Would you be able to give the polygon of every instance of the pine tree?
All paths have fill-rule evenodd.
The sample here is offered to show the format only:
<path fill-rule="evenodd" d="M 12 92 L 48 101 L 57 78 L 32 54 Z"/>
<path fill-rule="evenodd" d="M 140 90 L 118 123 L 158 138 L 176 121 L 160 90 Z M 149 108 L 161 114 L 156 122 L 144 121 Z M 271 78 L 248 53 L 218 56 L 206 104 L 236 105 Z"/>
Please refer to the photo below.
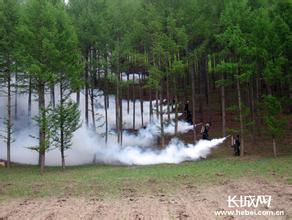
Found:
<path fill-rule="evenodd" d="M 48 111 L 45 98 L 45 90 L 53 85 L 58 81 L 64 84 L 64 80 L 70 81 L 71 89 L 73 90 L 78 88 L 80 84 L 79 76 L 78 74 L 80 66 L 79 55 L 77 48 L 77 39 L 69 19 L 66 15 L 65 9 L 61 2 L 42 2 L 38 0 L 30 0 L 25 3 L 25 9 L 23 13 L 20 31 L 23 40 L 22 43 L 25 49 L 24 60 L 25 71 L 29 73 L 31 83 L 35 84 L 34 88 L 36 88 L 38 96 L 38 104 L 39 114 L 38 118 L 39 126 L 39 144 L 38 149 L 40 157 L 39 161 L 41 174 L 44 172 L 45 160 L 45 153 L 49 147 L 47 143 L 50 137 L 46 137 L 46 132 L 49 131 L 47 119 L 47 113 Z"/>
<path fill-rule="evenodd" d="M 19 8 L 19 1 L 15 0 L 1 0 L 0 3 L 0 60 L 0 71 L 1 83 L 7 88 L 3 90 L 7 99 L 7 115 L 4 120 L 5 126 L 5 130 L 3 135 L 2 135 L 6 143 L 7 149 L 7 168 L 10 168 L 11 157 L 10 153 L 11 149 L 11 145 L 14 140 L 12 136 L 13 132 L 12 104 L 13 86 L 14 86 L 12 81 L 14 73 L 16 70 L 17 61 L 19 49 L 17 42 L 19 36 L 17 32 L 20 13 Z"/>
<path fill-rule="evenodd" d="M 80 121 L 80 113 L 79 109 L 78 104 L 73 102 L 68 96 L 63 96 L 59 104 L 57 104 L 55 108 L 49 112 L 49 118 L 52 124 L 51 129 L 52 137 L 51 135 L 52 141 L 52 146 L 59 148 L 61 153 L 62 169 L 65 169 L 65 151 L 71 147 L 72 143 L 73 133 L 81 126 Z M 59 89 L 62 90 L 62 88 Z"/>
<path fill-rule="evenodd" d="M 277 99 L 276 97 L 270 95 L 266 95 L 263 99 L 262 107 L 264 119 L 264 122 L 268 130 L 269 135 L 272 137 L 273 147 L 273 151 L 274 157 L 277 157 L 277 154 L 276 139 L 283 135 L 283 127 L 286 123 L 286 119 L 281 118 L 280 114 L 282 113 L 282 108 L 281 104 Z"/>

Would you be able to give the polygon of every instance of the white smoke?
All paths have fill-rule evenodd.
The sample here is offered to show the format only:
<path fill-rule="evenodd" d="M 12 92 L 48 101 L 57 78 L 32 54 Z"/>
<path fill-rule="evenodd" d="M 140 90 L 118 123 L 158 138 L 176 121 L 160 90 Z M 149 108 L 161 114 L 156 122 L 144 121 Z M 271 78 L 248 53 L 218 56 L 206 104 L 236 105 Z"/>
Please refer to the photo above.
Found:
<path fill-rule="evenodd" d="M 204 158 L 210 153 L 211 149 L 224 142 L 225 138 L 219 139 L 214 139 L 210 141 L 206 140 L 200 140 L 196 145 L 190 144 L 185 144 L 177 139 L 173 139 L 170 143 L 165 149 L 159 150 L 151 148 L 132 147 L 128 146 L 124 148 L 120 148 L 119 146 L 112 146 L 108 148 L 104 149 L 98 149 L 97 153 L 100 155 L 96 161 L 106 163 L 112 164 L 113 163 L 118 163 L 130 165 L 146 165 L 150 164 L 173 163 L 180 163 L 184 161 L 191 160 L 197 160 L 201 158 Z"/>
<path fill-rule="evenodd" d="M 201 157 L 205 157 L 210 153 L 211 149 L 217 146 L 223 142 L 224 138 L 207 141 L 200 141 L 195 144 L 185 144 L 177 139 L 173 139 L 164 149 L 160 149 L 155 146 L 160 135 L 160 121 L 155 115 L 150 123 L 150 101 L 144 101 L 144 128 L 142 128 L 140 101 L 137 100 L 135 106 L 136 128 L 140 128 L 136 134 L 123 131 L 123 145 L 117 144 L 117 136 L 115 132 L 115 97 L 110 95 L 109 100 L 108 116 L 109 130 L 108 143 L 105 143 L 105 138 L 103 134 L 105 130 L 104 119 L 104 98 L 101 91 L 95 91 L 100 95 L 96 98 L 95 111 L 101 118 L 99 123 L 103 126 L 97 128 L 97 133 L 89 129 L 84 125 L 75 132 L 72 142 L 72 147 L 65 152 L 67 165 L 77 165 L 91 163 L 95 161 L 99 163 L 114 164 L 140 165 L 166 163 L 179 163 L 186 160 L 196 160 Z M 26 164 L 38 164 L 38 153 L 27 148 L 37 145 L 37 139 L 31 138 L 31 135 L 37 136 L 38 129 L 34 122 L 28 119 L 27 113 L 28 105 L 27 100 L 29 95 L 21 93 L 18 97 L 18 119 L 14 121 L 14 137 L 16 141 L 11 145 L 11 161 Z M 123 128 L 133 128 L 133 102 L 130 102 L 129 115 L 127 111 L 127 101 L 123 99 Z M 46 153 L 46 165 L 61 165 L 60 151 L 57 149 L 52 149 Z M 183 121 L 178 121 L 178 132 L 183 133 L 193 130 L 193 126 Z M 5 118 L 7 101 L 3 95 L 0 99 L 0 104 L 1 108 L 0 117 Z M 0 139 L 0 159 L 6 159 L 6 144 Z M 165 125 L 164 132 L 169 135 L 174 135 L 174 122 Z M 32 115 L 37 115 L 37 100 L 33 99 Z M 84 95 L 81 95 L 81 108 L 82 118 L 84 118 Z M 50 98 L 50 94 L 46 94 L 46 101 L 49 102 Z M 4 125 L 1 121 L 0 130 L 4 130 Z M 75 100 L 76 93 L 71 97 Z M 174 114 L 171 114 L 171 118 L 174 119 Z M 166 111 L 166 106 L 163 110 Z M 56 89 L 56 95 L 58 90 Z"/>

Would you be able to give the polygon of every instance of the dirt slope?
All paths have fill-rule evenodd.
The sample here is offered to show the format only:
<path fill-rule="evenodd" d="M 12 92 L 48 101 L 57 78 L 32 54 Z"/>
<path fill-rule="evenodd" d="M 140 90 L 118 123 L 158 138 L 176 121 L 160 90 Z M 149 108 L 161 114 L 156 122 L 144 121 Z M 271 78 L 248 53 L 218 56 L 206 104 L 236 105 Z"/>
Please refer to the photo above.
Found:
<path fill-rule="evenodd" d="M 0 219 L 71 219 L 160 219 L 196 219 L 200 220 L 207 219 L 292 219 L 292 186 L 287 184 L 269 183 L 259 179 L 255 181 L 228 181 L 216 186 L 196 186 L 191 183 L 180 186 L 178 191 L 172 194 L 171 193 L 165 194 L 163 190 L 155 190 L 145 194 L 140 193 L 138 188 L 125 188 L 121 197 L 112 199 L 88 198 L 75 198 L 71 197 L 57 198 L 22 199 L 18 200 L 7 201 L 0 204 Z M 271 195 L 273 200 L 270 209 L 266 207 L 260 207 L 256 210 L 284 210 L 286 215 L 282 217 L 251 217 L 245 216 L 244 218 L 236 216 L 215 217 L 214 212 L 217 210 L 233 210 L 227 207 L 227 195 Z M 149 187 L 151 190 L 151 183 L 149 183 Z"/>

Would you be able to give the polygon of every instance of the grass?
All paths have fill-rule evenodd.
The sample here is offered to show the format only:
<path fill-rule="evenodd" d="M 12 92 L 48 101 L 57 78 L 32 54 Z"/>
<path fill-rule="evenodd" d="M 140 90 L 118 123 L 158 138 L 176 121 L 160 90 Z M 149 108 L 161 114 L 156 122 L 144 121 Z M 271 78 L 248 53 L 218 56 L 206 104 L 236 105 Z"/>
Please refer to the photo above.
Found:
<path fill-rule="evenodd" d="M 8 199 L 19 198 L 44 197 L 51 196 L 57 197 L 68 196 L 84 196 L 108 198 L 119 196 L 128 188 L 134 188 L 141 192 L 160 190 L 175 192 L 176 189 L 185 184 L 190 183 L 200 186 L 201 185 L 221 184 L 227 180 L 233 180 L 262 178 L 268 181 L 281 182 L 288 184 L 292 184 L 292 156 L 284 156 L 276 159 L 272 158 L 248 158 L 242 159 L 234 158 L 205 160 L 194 162 L 187 162 L 177 165 L 133 166 L 86 165 L 82 166 L 68 167 L 63 173 L 59 167 L 47 167 L 45 175 L 40 176 L 39 171 L 37 166 L 14 165 L 10 170 L 4 168 L 0 168 L 0 201 L 4 201 Z"/>

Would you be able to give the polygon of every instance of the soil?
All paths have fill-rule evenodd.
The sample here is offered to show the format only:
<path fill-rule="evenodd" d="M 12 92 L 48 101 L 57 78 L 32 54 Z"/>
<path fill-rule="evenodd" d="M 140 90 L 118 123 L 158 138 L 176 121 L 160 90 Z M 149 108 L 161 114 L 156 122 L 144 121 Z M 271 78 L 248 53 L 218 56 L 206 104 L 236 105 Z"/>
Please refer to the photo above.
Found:
<path fill-rule="evenodd" d="M 163 192 L 168 190 L 159 190 L 155 187 L 151 190 L 156 183 L 152 181 L 146 183 L 151 192 L 141 193 L 138 188 L 128 186 L 120 191 L 123 193 L 117 198 L 113 198 L 109 199 L 96 197 L 84 197 L 40 198 L 13 199 L 13 200 L 0 203 L 0 219 L 43 219 L 47 220 L 54 219 L 151 219 L 197 219 L 201 220 L 208 219 L 292 219 L 292 185 L 281 183 L 270 183 L 264 180 L 257 179 L 252 181 L 227 181 L 223 182 L 219 185 L 209 186 L 197 186 L 191 183 L 187 183 L 179 187 L 177 191 L 172 194 Z M 259 206 L 256 210 L 261 210 L 284 211 L 286 216 L 278 217 L 258 217 L 244 216 L 246 217 L 230 216 L 216 217 L 214 213 L 217 210 L 233 210 L 227 207 L 227 197 L 229 196 L 252 195 L 272 195 L 272 202 L 270 208 Z"/>

